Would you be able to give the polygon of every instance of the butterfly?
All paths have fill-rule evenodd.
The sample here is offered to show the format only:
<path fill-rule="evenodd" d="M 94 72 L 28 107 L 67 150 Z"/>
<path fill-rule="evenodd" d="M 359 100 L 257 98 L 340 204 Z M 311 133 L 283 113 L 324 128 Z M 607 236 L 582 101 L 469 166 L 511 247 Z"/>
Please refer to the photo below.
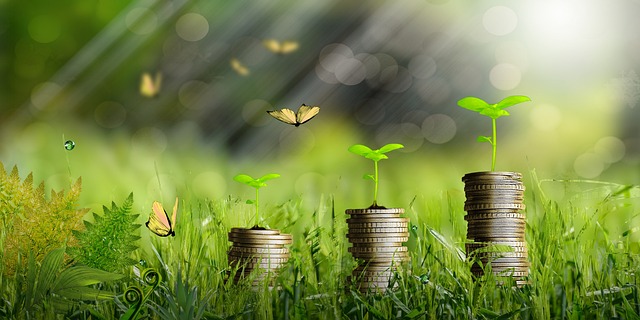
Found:
<path fill-rule="evenodd" d="M 286 108 L 279 110 L 267 111 L 267 113 L 276 119 L 285 123 L 293 125 L 297 127 L 302 124 L 310 120 L 318 114 L 320 110 L 320 108 L 316 106 L 311 107 L 304 104 L 303 103 L 295 114 L 292 110 Z"/>
<path fill-rule="evenodd" d="M 250 71 L 247 67 L 242 64 L 237 58 L 233 58 L 230 60 L 230 64 L 231 66 L 234 70 L 236 72 L 240 75 L 242 76 L 246 76 L 249 75 Z"/>
<path fill-rule="evenodd" d="M 175 237 L 174 227 L 176 219 L 176 215 L 178 207 L 178 199 L 176 196 L 176 200 L 173 209 L 171 220 L 170 221 L 167 212 L 163 208 L 162 204 L 156 201 L 153 202 L 152 208 L 152 212 L 146 225 L 149 230 L 157 235 L 162 237 L 166 237 L 170 235 Z"/>
<path fill-rule="evenodd" d="M 143 96 L 151 98 L 155 97 L 159 94 L 162 80 L 162 74 L 157 72 L 154 80 L 149 73 L 146 72 L 142 74 L 140 86 L 140 92 Z"/>
<path fill-rule="evenodd" d="M 287 54 L 296 51 L 299 47 L 298 42 L 289 40 L 285 41 L 280 41 L 273 39 L 267 39 L 262 41 L 265 48 L 274 53 L 279 54 Z"/>

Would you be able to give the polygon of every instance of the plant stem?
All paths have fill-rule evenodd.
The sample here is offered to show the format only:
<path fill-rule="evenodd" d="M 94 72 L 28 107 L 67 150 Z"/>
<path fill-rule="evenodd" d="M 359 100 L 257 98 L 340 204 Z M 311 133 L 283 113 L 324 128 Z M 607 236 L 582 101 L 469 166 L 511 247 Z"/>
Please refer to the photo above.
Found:
<path fill-rule="evenodd" d="M 256 188 L 256 198 L 255 202 L 256 214 L 256 220 L 255 225 L 259 225 L 260 221 L 259 208 L 259 188 Z"/>
<path fill-rule="evenodd" d="M 374 198 L 373 205 L 376 206 L 377 206 L 378 185 L 378 161 L 374 161 Z"/>
<path fill-rule="evenodd" d="M 492 118 L 492 138 L 491 142 L 492 146 L 492 160 L 491 171 L 495 171 L 496 155 L 497 143 L 496 138 L 497 140 L 496 127 L 496 119 Z"/>

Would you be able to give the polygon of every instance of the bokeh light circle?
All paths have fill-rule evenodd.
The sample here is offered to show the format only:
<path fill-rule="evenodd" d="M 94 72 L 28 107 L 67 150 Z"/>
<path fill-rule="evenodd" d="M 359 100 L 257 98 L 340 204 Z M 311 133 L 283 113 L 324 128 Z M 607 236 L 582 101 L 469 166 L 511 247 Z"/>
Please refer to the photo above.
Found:
<path fill-rule="evenodd" d="M 208 34 L 209 30 L 209 24 L 206 18 L 200 14 L 196 13 L 188 13 L 181 16 L 177 21 L 175 27 L 176 32 L 180 38 L 185 40 L 194 42 L 202 39 Z"/>
<path fill-rule="evenodd" d="M 365 78 L 367 74 L 365 65 L 359 60 L 354 58 L 347 58 L 341 60 L 335 67 L 334 73 L 337 80 L 341 83 L 347 85 L 355 85 L 361 83 Z"/>
<path fill-rule="evenodd" d="M 410 61 L 408 65 L 408 69 L 411 74 L 415 77 L 419 79 L 425 79 L 429 78 L 435 74 L 437 69 L 437 65 L 435 60 L 431 57 L 427 55 L 418 55 L 413 57 Z"/>
<path fill-rule="evenodd" d="M 143 127 L 134 133 L 132 137 L 132 146 L 139 151 L 150 156 L 156 156 L 162 153 L 166 149 L 167 143 L 167 138 L 164 132 L 157 128 L 153 127 Z"/>
<path fill-rule="evenodd" d="M 127 114 L 125 107 L 121 104 L 113 101 L 105 101 L 96 107 L 94 111 L 94 117 L 97 124 L 105 128 L 115 128 L 121 125 L 125 121 Z"/>
<path fill-rule="evenodd" d="M 202 100 L 203 95 L 207 94 L 211 88 L 208 84 L 202 81 L 196 80 L 190 80 L 181 85 L 178 94 L 178 98 L 181 104 L 187 108 L 195 110 L 200 108 L 207 103 L 204 98 Z"/>
<path fill-rule="evenodd" d="M 45 109 L 49 101 L 50 101 L 61 91 L 62 87 L 56 83 L 52 82 L 45 82 L 35 86 L 31 93 L 31 102 L 37 109 L 41 110 Z"/>
<path fill-rule="evenodd" d="M 380 71 L 380 63 L 375 56 L 367 53 L 360 53 L 356 55 L 355 54 L 355 58 L 361 61 L 364 65 L 366 70 L 366 74 L 365 78 L 368 79 L 375 77 Z"/>
<path fill-rule="evenodd" d="M 146 8 L 139 7 L 133 9 L 126 15 L 125 20 L 126 25 L 129 30 L 134 33 L 138 35 L 145 35 L 150 33 L 154 31 L 158 24 L 158 17 L 153 11 Z"/>
<path fill-rule="evenodd" d="M 31 38 L 35 41 L 39 43 L 50 43 L 58 39 L 62 32 L 62 27 L 59 21 L 53 17 L 46 15 L 43 15 L 32 18 L 29 22 L 28 27 L 28 31 Z"/>
<path fill-rule="evenodd" d="M 594 152 L 601 156 L 603 160 L 607 163 L 614 163 L 619 161 L 623 159 L 625 155 L 626 151 L 626 147 L 623 141 L 616 137 L 608 136 L 609 137 L 604 137 L 597 141 L 594 147 Z"/>
<path fill-rule="evenodd" d="M 497 89 L 506 91 L 511 90 L 517 87 L 520 83 L 522 77 L 521 72 L 519 68 L 511 64 L 502 63 L 495 66 L 492 69 L 489 76 L 491 84 Z"/>
<path fill-rule="evenodd" d="M 483 25 L 486 31 L 494 35 L 501 36 L 507 35 L 515 30 L 518 24 L 518 18 L 515 12 L 511 9 L 507 7 L 503 6 L 494 6 L 486 11 L 483 16 Z"/>
<path fill-rule="evenodd" d="M 579 177 L 588 178 L 595 178 L 601 174 L 605 167 L 604 162 L 601 156 L 595 153 L 589 152 L 578 156 L 574 162 L 574 170 Z"/>
<path fill-rule="evenodd" d="M 424 138 L 428 141 L 435 144 L 443 144 L 448 142 L 454 138 L 457 131 L 457 127 L 455 122 L 452 118 L 447 115 L 441 114 L 435 114 L 427 117 L 423 122 L 421 127 Z"/>
<path fill-rule="evenodd" d="M 553 131 L 557 129 L 560 125 L 562 121 L 562 115 L 559 109 L 553 105 L 547 104 L 540 104 L 542 105 L 537 105 L 531 109 L 530 118 L 531 123 L 536 130 L 545 131 Z"/>

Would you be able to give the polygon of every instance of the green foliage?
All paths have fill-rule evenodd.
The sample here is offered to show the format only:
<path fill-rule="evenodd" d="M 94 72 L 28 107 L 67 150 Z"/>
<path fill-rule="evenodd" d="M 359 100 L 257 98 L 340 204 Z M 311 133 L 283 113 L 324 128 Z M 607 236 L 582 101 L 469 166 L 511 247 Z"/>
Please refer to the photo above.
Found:
<path fill-rule="evenodd" d="M 137 261 L 131 258 L 132 253 L 138 248 L 136 241 L 141 238 L 137 234 L 141 224 L 136 224 L 135 222 L 139 215 L 131 213 L 133 202 L 133 194 L 132 192 L 119 208 L 114 201 L 110 208 L 103 206 L 104 215 L 93 213 L 94 223 L 85 220 L 84 223 L 86 228 L 83 232 L 75 231 L 74 234 L 78 240 L 78 245 L 69 249 L 69 253 L 79 263 L 94 268 L 111 272 L 122 272 L 128 267 L 135 264 Z"/>
<path fill-rule="evenodd" d="M 348 151 L 374 161 L 374 174 L 367 174 L 362 177 L 365 179 L 369 179 L 374 181 L 374 190 L 373 203 L 369 208 L 383 208 L 377 204 L 378 186 L 379 181 L 378 176 L 378 162 L 384 159 L 388 159 L 388 155 L 384 154 L 397 149 L 404 148 L 403 144 L 388 144 L 376 150 L 372 150 L 372 149 L 364 145 L 359 144 L 355 144 L 348 148 Z"/>
<path fill-rule="evenodd" d="M 476 97 L 466 97 L 458 101 L 458 105 L 463 108 L 470 110 L 491 118 L 492 120 L 492 136 L 479 136 L 476 141 L 483 142 L 489 142 L 492 146 L 492 164 L 491 171 L 495 170 L 497 144 L 496 123 L 496 119 L 501 117 L 510 115 L 505 109 L 508 107 L 524 102 L 531 101 L 529 97 L 520 95 L 508 96 L 496 104 L 490 104 Z"/>
<path fill-rule="evenodd" d="M 19 255 L 26 255 L 30 252 L 34 255 L 35 261 L 42 261 L 44 255 L 52 249 L 76 244 L 76 240 L 73 236 L 72 231 L 82 229 L 82 217 L 89 210 L 76 208 L 81 189 L 81 181 L 80 177 L 71 187 L 68 193 L 51 191 L 50 201 L 45 198 L 45 187 L 43 181 L 37 188 L 33 188 L 33 177 L 31 173 L 21 182 L 18 169 L 15 165 L 10 174 L 5 171 L 4 166 L 0 162 L 0 218 L 2 225 L 2 230 L 0 234 L 0 244 L 2 244 L 2 259 L 4 266 L 4 273 L 10 276 L 14 273 L 19 262 Z"/>
<path fill-rule="evenodd" d="M 280 177 L 280 174 L 267 174 L 259 178 L 255 179 L 248 175 L 244 174 L 239 174 L 234 177 L 235 181 L 245 184 L 256 189 L 256 193 L 255 200 L 247 200 L 247 204 L 255 204 L 255 222 L 257 227 L 261 222 L 261 218 L 259 214 L 259 188 L 267 186 L 266 181 Z"/>
<path fill-rule="evenodd" d="M 4 301 L 10 308 L 5 308 L 0 314 L 4 318 L 44 318 L 49 317 L 53 314 L 70 312 L 80 301 L 98 301 L 111 300 L 114 296 L 113 292 L 97 289 L 91 286 L 105 282 L 121 279 L 123 276 L 83 266 L 64 267 L 64 260 L 65 248 L 59 248 L 46 253 L 40 265 L 36 264 L 35 255 L 29 255 L 27 267 L 18 269 L 15 275 L 16 283 L 14 295 L 15 301 Z"/>

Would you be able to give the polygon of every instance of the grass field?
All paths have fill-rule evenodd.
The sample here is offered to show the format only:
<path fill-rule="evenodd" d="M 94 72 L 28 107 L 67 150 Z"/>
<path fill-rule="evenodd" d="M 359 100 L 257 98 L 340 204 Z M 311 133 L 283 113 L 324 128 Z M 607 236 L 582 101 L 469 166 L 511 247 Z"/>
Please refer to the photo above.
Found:
<path fill-rule="evenodd" d="M 640 298 L 636 273 L 639 268 L 638 200 L 640 187 L 603 181 L 538 177 L 535 169 L 523 171 L 526 188 L 527 241 L 531 265 L 529 284 L 521 288 L 498 284 L 491 274 L 475 280 L 469 271 L 471 263 L 464 256 L 466 227 L 460 167 L 471 160 L 460 160 L 460 166 L 446 166 L 446 159 L 436 154 L 428 158 L 436 164 L 427 164 L 421 154 L 390 154 L 390 160 L 381 162 L 381 204 L 391 207 L 403 207 L 412 227 L 408 245 L 412 260 L 395 278 L 398 288 L 381 294 L 362 294 L 345 282 L 356 264 L 347 251 L 345 208 L 368 207 L 372 184 L 359 177 L 371 170 L 368 163 L 343 149 L 338 151 L 334 159 L 312 161 L 314 153 L 330 148 L 318 142 L 311 153 L 278 158 L 272 162 L 233 161 L 211 150 L 187 153 L 171 141 L 167 143 L 181 152 L 174 157 L 151 155 L 146 151 L 121 151 L 128 147 L 117 138 L 109 141 L 85 136 L 85 143 L 78 143 L 78 149 L 65 154 L 60 144 L 37 143 L 43 147 L 26 159 L 15 154 L 5 156 L 7 170 L 19 162 L 21 179 L 33 170 L 35 185 L 45 179 L 47 187 L 68 189 L 68 169 L 72 176 L 82 175 L 83 187 L 78 204 L 102 214 L 100 207 L 113 201 L 120 205 L 132 190 L 134 194 L 132 212 L 140 215 L 135 222 L 142 224 L 147 220 L 152 200 L 161 200 L 167 208 L 176 194 L 181 200 L 175 237 L 161 238 L 152 234 L 143 226 L 136 231 L 141 237 L 132 256 L 136 264 L 123 271 L 124 277 L 100 283 L 82 283 L 108 293 L 106 298 L 65 299 L 67 306 L 60 306 L 55 292 L 29 293 L 29 281 L 38 282 L 32 270 L 44 270 L 46 263 L 40 262 L 13 275 L 3 275 L 0 316 L 8 318 L 70 318 L 79 319 L 120 318 L 128 308 L 123 302 L 124 293 L 129 286 L 136 285 L 149 294 L 140 311 L 153 319 L 263 319 L 315 319 L 338 318 L 362 319 L 417 318 L 453 319 L 468 318 L 490 319 L 605 318 L 632 319 L 640 317 Z M 261 190 L 261 201 L 266 225 L 293 234 L 292 258 L 273 283 L 276 289 L 250 287 L 251 278 L 235 285 L 227 280 L 227 232 L 233 227 L 252 226 L 252 207 L 244 202 L 253 196 L 253 190 L 232 181 L 233 176 L 241 171 L 256 176 L 272 172 L 282 173 L 282 178 L 269 181 L 269 186 Z M 162 279 L 155 288 L 140 282 L 140 272 L 152 267 Z M 197 173 L 216 169 L 201 189 L 196 182 Z M 115 152 L 110 155 L 96 147 L 106 144 Z M 2 242 L 10 225 L 4 215 Z M 47 153 L 56 155 L 50 165 L 44 165 Z M 53 278 L 69 266 L 50 271 Z M 118 163 L 125 163 L 121 170 L 116 169 Z"/>

